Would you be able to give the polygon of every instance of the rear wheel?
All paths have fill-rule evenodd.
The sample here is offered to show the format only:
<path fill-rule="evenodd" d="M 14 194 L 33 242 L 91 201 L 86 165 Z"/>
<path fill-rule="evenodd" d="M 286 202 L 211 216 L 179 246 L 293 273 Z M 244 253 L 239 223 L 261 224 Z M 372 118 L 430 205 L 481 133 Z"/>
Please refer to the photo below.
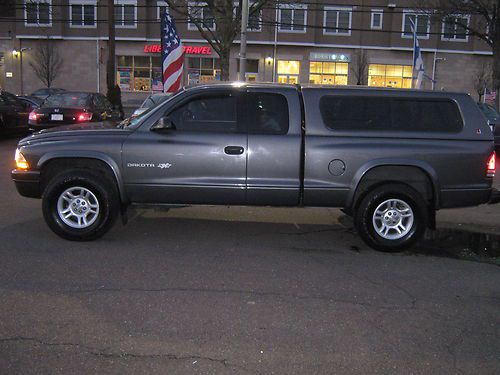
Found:
<path fill-rule="evenodd" d="M 399 251 L 412 245 L 422 236 L 426 228 L 427 216 L 427 208 L 421 195 L 415 190 L 408 186 L 400 184 L 388 184 L 376 188 L 368 193 L 362 200 L 355 213 L 355 225 L 362 239 L 371 247 L 377 250 L 390 252 Z"/>
<path fill-rule="evenodd" d="M 42 204 L 44 217 L 49 227 L 57 234 L 66 239 L 80 241 L 86 241 L 98 238 L 105 234 L 112 226 L 119 212 L 119 202 L 117 189 L 112 181 L 84 170 L 73 170 L 58 175 L 51 179 L 44 192 Z"/>

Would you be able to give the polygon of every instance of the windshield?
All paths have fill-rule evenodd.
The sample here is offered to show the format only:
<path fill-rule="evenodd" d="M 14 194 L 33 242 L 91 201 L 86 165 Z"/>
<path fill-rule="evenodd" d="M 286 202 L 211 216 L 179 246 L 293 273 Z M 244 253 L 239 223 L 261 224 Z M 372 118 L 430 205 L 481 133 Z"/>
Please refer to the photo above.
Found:
<path fill-rule="evenodd" d="M 141 114 L 132 116 L 127 118 L 118 124 L 118 128 L 133 128 L 138 126 L 148 117 L 162 106 L 158 104 L 150 107 Z M 179 93 L 184 90 L 181 88 L 172 95 L 166 95 L 164 99 L 161 104 L 169 101 Z"/>
<path fill-rule="evenodd" d="M 54 94 L 50 96 L 43 102 L 42 107 L 83 107 L 87 106 L 88 102 L 89 96 L 88 94 L 74 93 L 66 93 L 62 94 Z"/>
<path fill-rule="evenodd" d="M 143 108 L 150 108 L 157 105 L 161 103 L 171 96 L 172 95 L 166 94 L 153 94 L 145 100 L 145 102 L 140 106 Z"/>
<path fill-rule="evenodd" d="M 482 103 L 481 108 L 486 117 L 490 120 L 494 120 L 498 118 L 499 117 L 499 113 L 492 107 L 486 104 L 483 104 Z"/>

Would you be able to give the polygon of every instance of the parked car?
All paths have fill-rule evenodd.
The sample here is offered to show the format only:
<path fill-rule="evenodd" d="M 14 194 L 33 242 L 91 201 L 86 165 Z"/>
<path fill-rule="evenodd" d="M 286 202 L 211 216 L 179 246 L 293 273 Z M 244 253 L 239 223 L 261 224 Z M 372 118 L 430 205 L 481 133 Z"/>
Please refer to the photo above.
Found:
<path fill-rule="evenodd" d="M 33 92 L 30 96 L 34 96 L 42 99 L 46 99 L 48 96 L 66 91 L 65 89 L 57 88 L 42 88 Z"/>
<path fill-rule="evenodd" d="M 496 163 L 492 134 L 479 108 L 467 94 L 412 90 L 260 84 L 215 84 L 184 89 L 150 111 L 124 121 L 117 127 L 103 124 L 86 127 L 71 126 L 40 132 L 20 141 L 16 153 L 17 168 L 11 173 L 20 195 L 42 199 L 43 213 L 48 226 L 61 237 L 72 240 L 93 240 L 109 230 L 120 212 L 131 204 L 291 206 L 338 207 L 353 216 L 358 233 L 368 245 L 380 250 L 395 251 L 407 247 L 419 239 L 427 227 L 434 227 L 436 209 L 479 205 L 491 201 Z"/>
<path fill-rule="evenodd" d="M 17 96 L 18 99 L 24 103 L 28 111 L 30 112 L 40 107 L 40 106 L 43 101 L 43 99 L 37 97 L 31 96 Z"/>
<path fill-rule="evenodd" d="M 116 121 L 120 120 L 120 114 L 118 110 L 114 110 L 110 102 L 104 95 L 97 93 L 71 92 L 65 92 L 54 94 L 45 99 L 40 108 L 33 111 L 29 114 L 29 125 L 31 130 L 40 130 L 46 128 L 63 125 L 91 122 L 106 121 Z"/>
<path fill-rule="evenodd" d="M 495 147 L 500 150 L 500 113 L 492 106 L 488 104 L 484 103 L 478 103 L 478 105 L 487 119 L 494 134 L 495 138 Z"/>
<path fill-rule="evenodd" d="M 12 133 L 27 130 L 28 122 L 28 116 L 29 112 L 27 106 L 21 100 L 11 93 L 4 91 L 0 91 L 0 133 Z"/>
<path fill-rule="evenodd" d="M 173 95 L 170 93 L 158 93 L 156 94 L 152 94 L 148 96 L 138 109 L 137 109 L 133 112 L 133 116 L 137 116 L 143 113 L 149 109 L 161 103 Z"/>

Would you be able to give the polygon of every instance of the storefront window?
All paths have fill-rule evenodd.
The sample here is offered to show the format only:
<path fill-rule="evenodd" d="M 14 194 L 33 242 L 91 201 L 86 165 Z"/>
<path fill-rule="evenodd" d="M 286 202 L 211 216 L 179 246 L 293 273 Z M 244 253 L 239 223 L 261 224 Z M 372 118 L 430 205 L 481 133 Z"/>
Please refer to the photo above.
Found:
<path fill-rule="evenodd" d="M 187 57 L 187 64 L 188 68 L 187 72 L 188 76 L 188 84 L 206 83 L 220 80 L 220 67 L 219 60 L 214 58 Z"/>
<path fill-rule="evenodd" d="M 282 83 L 297 84 L 299 81 L 300 65 L 300 61 L 295 61 L 279 60 L 277 65 L 278 83 Z"/>
<path fill-rule="evenodd" d="M 163 88 L 162 79 L 161 57 L 139 56 L 117 56 L 117 81 L 122 91 L 162 91 Z"/>
<path fill-rule="evenodd" d="M 369 64 L 369 86 L 395 88 L 412 88 L 412 66 L 402 65 L 393 65 L 373 64 Z"/>
<path fill-rule="evenodd" d="M 314 61 L 310 63 L 310 83 L 328 85 L 348 85 L 348 63 L 324 62 L 318 62 Z"/>

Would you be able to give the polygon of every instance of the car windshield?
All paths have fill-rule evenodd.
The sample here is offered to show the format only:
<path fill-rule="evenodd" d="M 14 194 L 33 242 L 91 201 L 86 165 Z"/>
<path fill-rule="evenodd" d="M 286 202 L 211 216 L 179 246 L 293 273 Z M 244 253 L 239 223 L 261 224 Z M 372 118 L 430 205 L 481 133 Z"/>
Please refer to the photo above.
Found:
<path fill-rule="evenodd" d="M 141 108 L 150 108 L 155 106 L 161 103 L 167 99 L 170 96 L 166 94 L 153 94 L 146 99 L 142 105 Z"/>
<path fill-rule="evenodd" d="M 127 118 L 118 124 L 118 128 L 133 128 L 138 126 L 151 114 L 157 110 L 160 106 L 159 104 L 155 104 L 150 107 L 141 114 L 132 116 Z M 161 103 L 167 102 L 177 95 L 180 92 L 184 89 L 180 89 L 172 95 L 165 95 Z"/>
<path fill-rule="evenodd" d="M 84 107 L 88 104 L 89 94 L 73 93 L 65 93 L 63 94 L 57 94 L 51 95 L 43 102 L 42 107 Z"/>
<path fill-rule="evenodd" d="M 486 104 L 483 104 L 480 106 L 487 119 L 492 120 L 498 119 L 500 116 L 500 114 L 492 107 Z"/>
<path fill-rule="evenodd" d="M 138 115 L 131 116 L 125 119 L 119 123 L 117 127 L 120 128 L 132 128 L 139 125 L 151 112 L 154 107 L 151 107 L 146 110 L 142 113 Z"/>

